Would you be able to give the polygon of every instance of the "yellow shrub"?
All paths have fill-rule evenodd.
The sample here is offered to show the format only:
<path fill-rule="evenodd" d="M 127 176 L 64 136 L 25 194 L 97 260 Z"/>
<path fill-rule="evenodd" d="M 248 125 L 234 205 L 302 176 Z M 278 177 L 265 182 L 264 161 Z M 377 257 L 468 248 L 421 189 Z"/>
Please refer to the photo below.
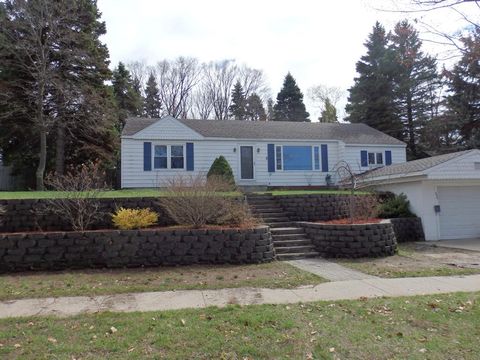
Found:
<path fill-rule="evenodd" d="M 112 219 L 114 226 L 120 229 L 125 230 L 146 228 L 153 225 L 157 223 L 158 219 L 158 216 L 156 212 L 154 212 L 148 208 L 142 209 L 137 209 L 119 208 L 116 213 L 112 215 Z"/>

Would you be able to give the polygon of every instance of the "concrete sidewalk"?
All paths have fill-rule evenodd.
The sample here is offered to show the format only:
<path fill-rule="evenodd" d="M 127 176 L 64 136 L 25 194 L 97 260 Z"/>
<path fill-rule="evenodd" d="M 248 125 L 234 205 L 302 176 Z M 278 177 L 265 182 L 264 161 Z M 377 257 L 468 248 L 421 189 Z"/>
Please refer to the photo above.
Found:
<path fill-rule="evenodd" d="M 331 281 L 363 280 L 364 279 L 374 279 L 379 277 L 371 275 L 352 269 L 346 267 L 322 258 L 311 258 L 305 259 L 293 260 L 286 262 L 302 270 L 307 271 Z"/>
<path fill-rule="evenodd" d="M 434 294 L 463 291 L 467 292 L 480 291 L 480 275 L 464 276 L 431 277 L 387 279 L 380 278 L 332 282 L 293 289 L 272 289 L 238 288 L 233 289 L 154 292 L 88 297 L 70 297 L 35 299 L 25 299 L 0 302 L 0 318 L 42 315 L 69 316 L 85 313 L 91 313 L 103 311 L 123 312 L 144 311 L 155 311 L 194 308 L 204 308 L 210 306 L 224 306 L 231 304 L 251 305 L 258 304 L 281 304 L 327 300 L 340 300 L 364 298 L 406 296 Z"/>

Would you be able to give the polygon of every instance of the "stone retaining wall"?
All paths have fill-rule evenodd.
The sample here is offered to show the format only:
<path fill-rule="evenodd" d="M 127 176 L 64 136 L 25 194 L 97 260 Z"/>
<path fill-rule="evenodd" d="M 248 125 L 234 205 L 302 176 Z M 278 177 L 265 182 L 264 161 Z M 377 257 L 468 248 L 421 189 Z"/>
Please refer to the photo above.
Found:
<path fill-rule="evenodd" d="M 275 258 L 270 230 L 268 226 L 259 226 L 249 229 L 201 230 L 187 229 L 176 229 L 112 231 L 58 232 L 5 234 L 0 235 L 0 271 L 5 272 L 32 270 L 55 270 L 73 268 L 132 267 L 187 264 L 206 263 L 210 264 L 231 263 L 257 263 L 271 261 Z"/>
<path fill-rule="evenodd" d="M 396 236 L 397 242 L 399 243 L 411 241 L 424 241 L 425 239 L 421 218 L 417 217 L 411 217 L 409 218 L 394 218 L 390 219 Z"/>
<path fill-rule="evenodd" d="M 397 243 L 392 225 L 387 219 L 383 222 L 378 224 L 346 225 L 322 224 L 307 222 L 299 222 L 298 224 L 305 229 L 305 231 L 321 256 L 333 258 L 345 258 L 376 257 L 394 255 L 397 247 Z"/>
<path fill-rule="evenodd" d="M 338 195 L 316 194 L 314 195 L 290 195 L 274 196 L 277 202 L 289 215 L 292 220 L 299 221 L 311 221 L 328 220 L 344 218 L 348 216 L 348 195 Z"/>

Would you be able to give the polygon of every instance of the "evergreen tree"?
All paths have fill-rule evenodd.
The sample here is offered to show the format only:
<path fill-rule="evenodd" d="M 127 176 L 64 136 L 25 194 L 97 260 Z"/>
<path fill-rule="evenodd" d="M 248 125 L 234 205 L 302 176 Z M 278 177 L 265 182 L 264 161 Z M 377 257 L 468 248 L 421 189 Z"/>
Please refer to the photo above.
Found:
<path fill-rule="evenodd" d="M 388 39 L 384 28 L 377 21 L 365 45 L 367 49 L 367 53 L 356 63 L 356 70 L 359 76 L 354 79 L 354 84 L 349 90 L 348 103 L 346 107 L 347 116 L 345 120 L 355 123 L 364 123 L 397 138 L 401 139 L 402 124 L 396 113 L 393 91 L 394 87 L 393 74 L 394 76 L 393 54 L 392 50 L 388 48 Z"/>
<path fill-rule="evenodd" d="M 403 136 L 407 143 L 407 149 L 409 158 L 418 158 L 420 151 L 418 147 L 421 134 L 428 120 L 431 120 L 431 109 L 432 97 L 436 96 L 436 91 L 439 86 L 439 79 L 437 75 L 435 59 L 425 54 L 421 51 L 422 42 L 419 40 L 418 32 L 405 20 L 396 24 L 393 33 L 389 35 L 392 42 L 391 48 L 394 54 L 395 74 L 395 84 L 394 91 L 396 111 L 403 124 Z"/>
<path fill-rule="evenodd" d="M 159 118 L 160 116 L 161 104 L 159 95 L 159 91 L 155 77 L 152 72 L 149 77 L 146 85 L 145 92 L 144 111 L 146 116 L 152 118 Z"/>
<path fill-rule="evenodd" d="M 252 93 L 246 100 L 246 115 L 245 119 L 251 121 L 266 121 L 266 114 L 265 109 L 261 100 L 259 96 L 255 93 Z"/>
<path fill-rule="evenodd" d="M 267 121 L 269 121 L 273 120 L 274 114 L 274 103 L 272 98 L 269 98 L 267 102 Z"/>
<path fill-rule="evenodd" d="M 140 116 L 142 109 L 142 100 L 138 93 L 134 88 L 133 81 L 129 72 L 123 63 L 119 61 L 118 67 L 113 72 L 113 79 L 112 83 L 113 87 L 113 92 L 119 113 L 119 128 L 122 129 L 125 123 L 125 119 L 131 116 Z"/>
<path fill-rule="evenodd" d="M 306 110 L 303 100 L 303 95 L 296 83 L 296 82 L 292 75 L 288 72 L 284 80 L 283 86 L 277 96 L 277 101 L 273 109 L 274 109 L 273 120 L 278 121 L 286 121 L 309 122 L 309 114 Z"/>
<path fill-rule="evenodd" d="M 234 85 L 231 97 L 231 104 L 229 107 L 229 113 L 230 117 L 236 120 L 245 120 L 246 116 L 246 100 L 244 92 L 241 84 L 238 80 Z"/>
<path fill-rule="evenodd" d="M 329 98 L 325 99 L 324 107 L 319 118 L 320 123 L 337 123 L 338 121 L 337 113 L 336 108 L 331 102 Z"/>
<path fill-rule="evenodd" d="M 470 35 L 463 38 L 463 42 L 465 49 L 461 59 L 455 66 L 452 71 L 447 73 L 450 94 L 447 98 L 448 113 L 452 119 L 461 136 L 461 141 L 460 145 L 465 148 L 480 148 L 480 65 L 479 61 L 480 57 L 480 30 L 478 27 L 472 31 Z"/>

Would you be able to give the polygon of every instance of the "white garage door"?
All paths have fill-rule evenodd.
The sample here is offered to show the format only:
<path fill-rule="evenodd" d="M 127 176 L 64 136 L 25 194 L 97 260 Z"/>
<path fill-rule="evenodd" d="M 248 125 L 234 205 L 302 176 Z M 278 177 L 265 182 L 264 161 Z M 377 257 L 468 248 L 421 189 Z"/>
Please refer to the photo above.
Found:
<path fill-rule="evenodd" d="M 438 192 L 439 202 L 441 210 L 439 219 L 440 223 L 440 238 L 443 239 L 480 238 L 480 186 L 460 186 L 458 187 L 438 187 Z"/>

